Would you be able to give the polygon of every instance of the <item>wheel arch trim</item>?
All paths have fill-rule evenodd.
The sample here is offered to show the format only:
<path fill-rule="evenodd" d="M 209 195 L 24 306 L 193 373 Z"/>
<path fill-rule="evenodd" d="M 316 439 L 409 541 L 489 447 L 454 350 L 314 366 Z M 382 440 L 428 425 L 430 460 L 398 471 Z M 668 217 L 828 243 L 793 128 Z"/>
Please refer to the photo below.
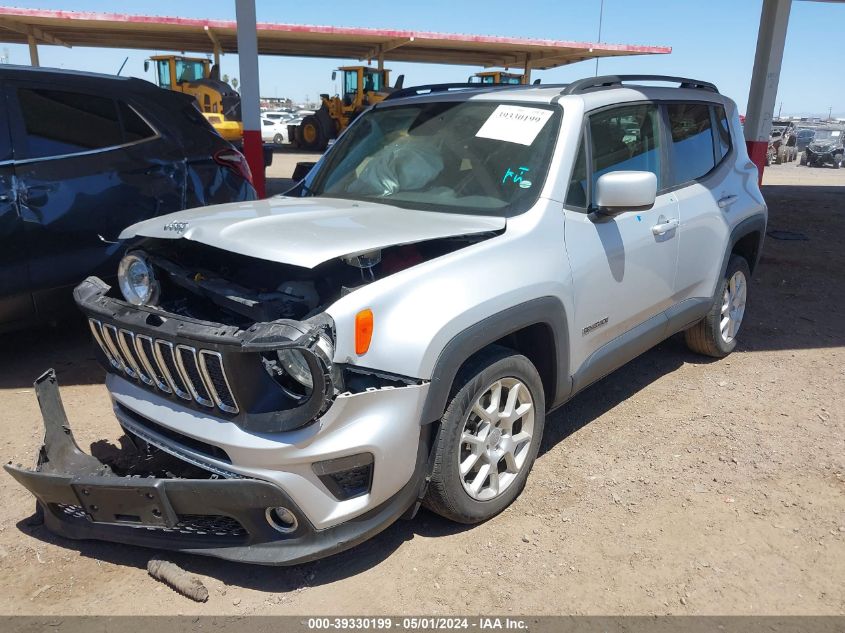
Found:
<path fill-rule="evenodd" d="M 755 271 L 761 257 L 762 253 L 763 244 L 765 237 L 767 222 L 767 217 L 765 213 L 759 213 L 745 219 L 735 226 L 731 231 L 727 249 L 726 249 L 720 271 L 719 279 L 723 278 L 726 272 L 730 257 L 733 253 L 737 243 L 743 238 L 755 232 L 759 232 L 759 238 L 754 259 L 754 261 L 747 262 L 752 273 Z"/>
<path fill-rule="evenodd" d="M 458 333 L 445 346 L 435 362 L 430 385 L 421 416 L 420 424 L 428 424 L 439 419 L 446 409 L 455 379 L 460 369 L 468 359 L 481 350 L 501 339 L 531 326 L 545 325 L 551 333 L 554 346 L 555 394 L 546 394 L 547 408 L 551 409 L 566 399 L 571 392 L 572 382 L 569 370 L 569 348 L 567 320 L 563 304 L 558 297 L 546 296 L 530 300 L 489 316 Z"/>

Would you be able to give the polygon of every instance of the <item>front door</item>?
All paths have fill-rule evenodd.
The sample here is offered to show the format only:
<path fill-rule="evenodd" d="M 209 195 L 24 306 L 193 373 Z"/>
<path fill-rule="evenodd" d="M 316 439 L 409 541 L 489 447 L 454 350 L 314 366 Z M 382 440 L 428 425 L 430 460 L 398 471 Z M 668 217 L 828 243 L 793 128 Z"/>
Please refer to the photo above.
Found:
<path fill-rule="evenodd" d="M 641 351 L 640 346 L 657 342 L 665 329 L 665 318 L 660 314 L 671 305 L 678 255 L 677 227 L 679 210 L 675 194 L 661 191 L 663 184 L 663 157 L 659 109 L 654 104 L 636 104 L 602 110 L 589 116 L 565 205 L 565 241 L 573 277 L 575 309 L 571 350 L 577 389 L 607 373 Z M 658 195 L 651 209 L 627 211 L 608 218 L 591 212 L 590 203 L 598 176 L 617 170 L 651 171 L 658 177 Z"/>

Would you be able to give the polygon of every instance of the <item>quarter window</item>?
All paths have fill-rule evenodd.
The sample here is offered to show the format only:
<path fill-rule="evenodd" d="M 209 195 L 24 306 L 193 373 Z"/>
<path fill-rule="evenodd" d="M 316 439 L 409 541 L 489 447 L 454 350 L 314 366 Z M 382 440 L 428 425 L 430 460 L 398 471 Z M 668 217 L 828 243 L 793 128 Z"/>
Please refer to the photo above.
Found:
<path fill-rule="evenodd" d="M 672 184 L 676 185 L 694 180 L 703 176 L 714 168 L 714 143 L 709 106 L 704 104 L 668 104 L 667 109 L 672 142 Z"/>
<path fill-rule="evenodd" d="M 716 121 L 717 151 L 717 163 L 729 153 L 731 146 L 731 139 L 729 126 L 726 114 L 724 108 L 720 106 L 713 106 L 713 110 Z"/>
<path fill-rule="evenodd" d="M 118 106 L 120 111 L 123 126 L 124 136 L 124 142 L 129 143 L 142 140 L 156 136 L 156 133 L 132 107 L 121 101 Z"/>
<path fill-rule="evenodd" d="M 648 171 L 654 173 L 658 178 L 658 190 L 661 186 L 658 114 L 656 106 L 649 104 L 612 108 L 591 116 L 589 124 L 592 155 L 591 163 L 591 182 L 593 190 L 599 177 L 608 172 L 621 170 Z"/>
<path fill-rule="evenodd" d="M 21 88 L 18 93 L 26 134 L 26 158 L 36 158 L 69 154 L 119 145 L 124 143 L 116 105 L 112 99 L 71 92 Z"/>

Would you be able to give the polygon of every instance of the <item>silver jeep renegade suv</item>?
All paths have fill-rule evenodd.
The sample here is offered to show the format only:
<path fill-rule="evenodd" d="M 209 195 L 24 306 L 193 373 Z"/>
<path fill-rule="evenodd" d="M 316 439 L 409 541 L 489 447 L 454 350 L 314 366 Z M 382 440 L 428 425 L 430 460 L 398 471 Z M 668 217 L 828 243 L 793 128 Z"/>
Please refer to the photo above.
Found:
<path fill-rule="evenodd" d="M 90 277 L 74 291 L 104 364 L 115 413 L 125 435 L 122 451 L 104 462 L 80 451 L 70 432 L 52 370 L 36 382 L 47 433 L 35 470 L 7 465 L 7 470 L 37 497 L 48 529 L 71 538 L 96 538 L 268 564 L 293 564 L 350 548 L 422 505 L 464 524 L 484 521 L 506 508 L 521 492 L 537 454 L 548 412 L 627 361 L 681 330 L 693 351 L 721 358 L 735 348 L 745 312 L 748 284 L 760 254 L 768 214 L 742 136 L 736 105 L 706 82 L 668 76 L 594 77 L 563 86 L 433 86 L 399 91 L 358 118 L 297 186 L 282 197 L 185 211 L 133 225 L 121 234 L 130 247 L 118 270 L 119 289 Z"/>

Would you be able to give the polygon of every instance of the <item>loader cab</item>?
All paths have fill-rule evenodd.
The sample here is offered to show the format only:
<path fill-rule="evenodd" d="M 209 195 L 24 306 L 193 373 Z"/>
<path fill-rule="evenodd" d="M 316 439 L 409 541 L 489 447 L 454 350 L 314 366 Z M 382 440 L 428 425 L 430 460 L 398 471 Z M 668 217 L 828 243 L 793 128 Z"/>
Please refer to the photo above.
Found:
<path fill-rule="evenodd" d="M 468 83 L 491 84 L 510 84 L 517 85 L 524 84 L 523 75 L 519 74 L 500 71 L 483 71 L 475 74 L 468 79 Z"/>
<path fill-rule="evenodd" d="M 379 70 L 364 66 L 357 66 L 353 67 L 342 67 L 338 69 L 342 78 L 342 97 L 343 107 L 355 110 L 366 104 L 371 94 L 384 92 L 389 83 L 389 70 Z M 334 80 L 337 73 L 333 73 Z"/>
<path fill-rule="evenodd" d="M 167 89 L 185 92 L 183 85 L 210 77 L 210 63 L 208 59 L 200 58 L 191 58 L 179 56 L 152 56 L 149 61 L 155 63 L 156 77 L 159 87 Z"/>

